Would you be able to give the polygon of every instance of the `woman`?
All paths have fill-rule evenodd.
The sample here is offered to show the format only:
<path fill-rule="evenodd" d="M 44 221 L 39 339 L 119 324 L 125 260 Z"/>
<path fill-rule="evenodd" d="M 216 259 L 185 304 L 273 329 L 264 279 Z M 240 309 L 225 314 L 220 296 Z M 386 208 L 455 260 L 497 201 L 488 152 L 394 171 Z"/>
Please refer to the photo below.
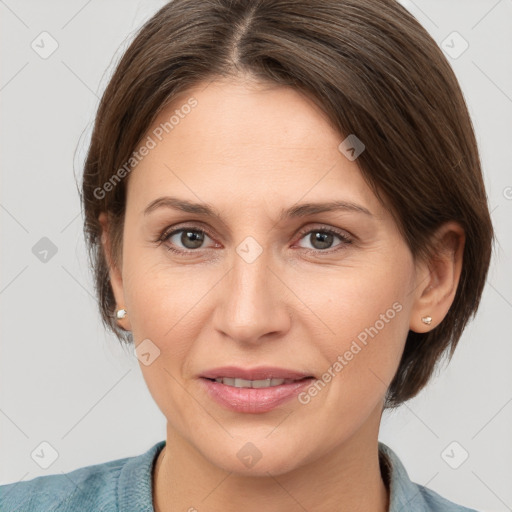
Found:
<path fill-rule="evenodd" d="M 122 58 L 101 100 L 84 170 L 83 195 L 86 240 L 89 246 L 103 321 L 126 343 L 134 345 L 147 386 L 167 420 L 167 437 L 145 454 L 0 487 L 0 510 L 304 511 L 468 511 L 412 481 L 395 453 L 377 439 L 382 412 L 412 398 L 427 384 L 442 354 L 452 354 L 467 323 L 478 307 L 491 258 L 493 233 L 473 129 L 457 80 L 437 45 L 408 12 L 393 0 L 252 1 L 234 0 L 174 0 L 147 22 Z"/>

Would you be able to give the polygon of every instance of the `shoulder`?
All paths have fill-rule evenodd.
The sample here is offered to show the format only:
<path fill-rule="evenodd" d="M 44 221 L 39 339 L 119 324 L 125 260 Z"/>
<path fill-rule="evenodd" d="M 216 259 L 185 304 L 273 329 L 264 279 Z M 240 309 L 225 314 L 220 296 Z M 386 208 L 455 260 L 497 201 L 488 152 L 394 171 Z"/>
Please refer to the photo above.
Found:
<path fill-rule="evenodd" d="M 65 473 L 41 476 L 28 481 L 22 481 L 0 486 L 0 511 L 45 511 L 76 510 L 85 504 L 97 510 L 115 510 L 115 492 L 117 479 L 122 468 L 129 458 L 88 466 Z"/>
<path fill-rule="evenodd" d="M 411 481 L 406 470 L 398 456 L 393 450 L 383 443 L 379 441 L 379 453 L 381 469 L 384 478 L 387 482 L 390 494 L 390 503 L 389 512 L 397 512 L 405 510 L 413 510 L 416 512 L 477 512 L 476 510 L 464 507 L 448 500 L 429 488 Z"/>
<path fill-rule="evenodd" d="M 479 512 L 474 509 L 468 508 L 448 500 L 434 491 L 414 482 L 413 484 L 425 505 L 425 510 L 436 512 Z"/>
<path fill-rule="evenodd" d="M 162 446 L 162 441 L 143 454 L 138 456 L 124 458 L 79 468 L 70 472 L 36 477 L 31 480 L 12 483 L 0 486 L 0 512 L 56 512 L 88 510 L 93 510 L 97 512 L 116 512 L 120 510 L 119 502 L 127 499 L 130 490 L 142 486 L 147 491 L 143 498 L 152 505 L 151 496 L 151 470 L 154 457 Z"/>

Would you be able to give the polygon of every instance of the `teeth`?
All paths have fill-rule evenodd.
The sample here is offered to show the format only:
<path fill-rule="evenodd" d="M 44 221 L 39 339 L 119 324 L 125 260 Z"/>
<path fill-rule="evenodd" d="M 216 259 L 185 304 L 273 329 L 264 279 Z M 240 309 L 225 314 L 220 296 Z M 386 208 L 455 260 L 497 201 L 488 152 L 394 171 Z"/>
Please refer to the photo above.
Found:
<path fill-rule="evenodd" d="M 253 380 L 249 380 L 238 378 L 229 378 L 226 377 L 222 378 L 216 378 L 214 381 L 226 385 L 239 388 L 261 388 L 277 386 L 287 383 L 294 382 L 294 380 L 286 379 L 275 379 Z"/>
<path fill-rule="evenodd" d="M 276 383 L 272 384 L 272 379 L 267 379 L 263 380 L 256 380 L 252 381 L 252 386 L 250 387 L 256 388 L 260 388 L 269 387 L 272 385 L 276 385 L 274 384 Z M 277 381 L 279 379 L 274 379 L 274 381 Z"/>

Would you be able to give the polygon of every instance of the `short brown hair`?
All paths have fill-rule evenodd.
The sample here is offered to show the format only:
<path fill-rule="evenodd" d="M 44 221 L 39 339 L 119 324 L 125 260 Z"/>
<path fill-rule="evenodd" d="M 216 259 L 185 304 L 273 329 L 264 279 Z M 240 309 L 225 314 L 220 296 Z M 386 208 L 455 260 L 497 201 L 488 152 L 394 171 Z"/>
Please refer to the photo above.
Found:
<path fill-rule="evenodd" d="M 393 216 L 414 258 L 428 258 L 435 252 L 431 236 L 442 223 L 452 220 L 459 222 L 466 234 L 462 271 L 454 301 L 444 320 L 427 334 L 409 331 L 399 368 L 388 390 L 385 407 L 394 407 L 417 394 L 428 382 L 438 361 L 449 346 L 450 358 L 469 319 L 476 313 L 488 273 L 494 236 L 473 127 L 457 78 L 436 43 L 408 11 L 394 0 L 174 0 L 164 6 L 144 25 L 122 57 L 101 99 L 84 168 L 82 195 L 85 218 L 84 227 L 103 321 L 122 341 L 127 339 L 114 318 L 115 302 L 101 240 L 100 212 L 110 214 L 114 262 L 120 253 L 125 205 L 126 178 L 105 193 L 104 185 L 129 158 L 161 110 L 175 98 L 193 86 L 217 78 L 250 76 L 261 82 L 294 87 L 314 99 L 343 137 L 354 133 L 367 147 L 357 160 L 364 179 Z"/>

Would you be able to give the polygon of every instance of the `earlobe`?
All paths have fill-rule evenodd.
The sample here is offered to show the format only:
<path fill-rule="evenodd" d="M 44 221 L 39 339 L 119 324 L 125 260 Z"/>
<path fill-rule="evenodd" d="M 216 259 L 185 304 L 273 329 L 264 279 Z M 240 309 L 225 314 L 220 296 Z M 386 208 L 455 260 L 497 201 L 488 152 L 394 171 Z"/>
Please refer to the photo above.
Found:
<path fill-rule="evenodd" d="M 106 212 L 102 212 L 99 216 L 98 219 L 102 228 L 101 242 L 106 263 L 108 267 L 109 275 L 109 280 L 116 302 L 117 306 L 114 312 L 114 317 L 119 326 L 125 330 L 130 331 L 131 327 L 126 314 L 119 313 L 122 311 L 126 311 L 125 306 L 124 290 L 121 270 L 116 263 L 116 258 L 113 257 L 112 241 L 110 227 L 110 220 Z"/>
<path fill-rule="evenodd" d="M 416 272 L 417 277 L 416 282 L 415 297 L 410 320 L 410 330 L 420 333 L 428 332 L 440 324 L 448 312 L 453 302 L 458 286 L 462 269 L 465 234 L 463 228 L 457 223 L 452 221 L 442 225 L 435 234 L 433 243 L 434 249 L 430 261 L 418 264 Z"/>

